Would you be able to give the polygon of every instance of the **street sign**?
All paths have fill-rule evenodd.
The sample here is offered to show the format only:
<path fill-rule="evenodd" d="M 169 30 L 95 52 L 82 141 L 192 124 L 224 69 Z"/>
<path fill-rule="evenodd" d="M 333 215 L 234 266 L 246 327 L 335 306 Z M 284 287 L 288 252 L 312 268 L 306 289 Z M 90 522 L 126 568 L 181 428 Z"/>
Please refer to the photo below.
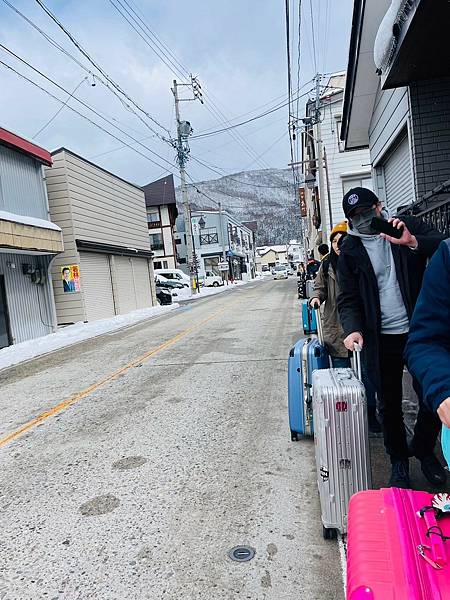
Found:
<path fill-rule="evenodd" d="M 305 193 L 305 189 L 303 188 L 299 188 L 299 196 L 300 202 L 301 214 L 302 218 L 307 216 L 307 207 Z"/>
<path fill-rule="evenodd" d="M 218 267 L 220 271 L 228 271 L 229 267 L 228 262 L 219 262 Z"/>

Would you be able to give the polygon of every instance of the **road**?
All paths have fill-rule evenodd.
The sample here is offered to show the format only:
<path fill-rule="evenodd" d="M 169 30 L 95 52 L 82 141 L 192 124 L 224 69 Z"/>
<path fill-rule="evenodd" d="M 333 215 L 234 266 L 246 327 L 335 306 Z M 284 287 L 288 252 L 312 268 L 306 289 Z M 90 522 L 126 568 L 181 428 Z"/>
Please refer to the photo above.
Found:
<path fill-rule="evenodd" d="M 174 599 L 193 600 L 343 600 L 343 586 L 337 543 L 322 540 L 312 441 L 290 442 L 287 418 L 287 354 L 300 332 L 295 278 L 286 281 L 264 281 L 192 303 L 159 318 L 74 346 L 0 373 L 0 406 L 3 418 L 0 427 L 0 599 L 5 600 L 83 600 Z M 251 562 L 232 563 L 227 551 L 243 543 L 257 551 Z"/>

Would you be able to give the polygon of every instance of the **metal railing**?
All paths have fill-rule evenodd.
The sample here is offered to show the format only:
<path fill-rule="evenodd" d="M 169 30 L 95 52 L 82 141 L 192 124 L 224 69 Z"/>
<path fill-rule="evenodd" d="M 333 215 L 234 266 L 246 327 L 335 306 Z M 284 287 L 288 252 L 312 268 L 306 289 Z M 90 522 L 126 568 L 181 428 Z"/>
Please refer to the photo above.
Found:
<path fill-rule="evenodd" d="M 200 245 L 218 244 L 218 234 L 216 233 L 208 233 L 206 234 L 200 234 Z"/>
<path fill-rule="evenodd" d="M 407 207 L 403 207 L 399 214 L 415 216 L 421 218 L 431 226 L 450 238 L 450 180 L 447 180 L 422 197 L 422 199 Z"/>

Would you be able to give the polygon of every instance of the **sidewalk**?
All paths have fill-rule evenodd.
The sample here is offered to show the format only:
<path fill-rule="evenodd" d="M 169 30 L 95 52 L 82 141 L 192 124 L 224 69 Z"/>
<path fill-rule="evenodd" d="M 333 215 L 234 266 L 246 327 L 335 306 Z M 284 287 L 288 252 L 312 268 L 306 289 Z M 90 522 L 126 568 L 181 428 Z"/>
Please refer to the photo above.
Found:
<path fill-rule="evenodd" d="M 80 322 L 61 328 L 57 331 L 48 335 L 18 343 L 0 350 L 0 370 L 7 368 L 37 357 L 95 337 L 127 327 L 148 319 L 156 317 L 172 311 L 179 307 L 178 303 L 167 306 L 156 306 L 137 310 L 124 315 L 118 315 L 112 318 L 85 323 Z"/>

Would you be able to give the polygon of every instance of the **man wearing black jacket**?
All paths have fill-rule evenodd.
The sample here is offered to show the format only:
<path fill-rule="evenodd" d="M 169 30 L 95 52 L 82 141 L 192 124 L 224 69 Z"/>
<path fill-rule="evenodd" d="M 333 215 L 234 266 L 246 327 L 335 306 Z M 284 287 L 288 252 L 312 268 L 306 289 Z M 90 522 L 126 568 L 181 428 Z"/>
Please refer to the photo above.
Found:
<path fill-rule="evenodd" d="M 349 233 L 342 246 L 338 266 L 339 291 L 338 306 L 341 323 L 346 337 L 343 344 L 352 351 L 356 342 L 365 348 L 362 354 L 366 374 L 377 391 L 380 418 L 382 422 L 385 448 L 391 459 L 392 469 L 389 485 L 396 487 L 409 488 L 409 461 L 410 451 L 408 447 L 402 409 L 403 354 L 407 339 L 410 321 L 421 286 L 426 263 L 445 237 L 417 218 L 391 219 L 375 194 L 366 188 L 354 188 L 345 194 L 343 201 L 343 210 L 349 221 Z M 433 485 L 445 484 L 446 472 L 433 453 L 440 426 L 438 418 L 423 406 L 419 387 L 416 382 L 415 387 L 419 397 L 419 409 L 412 446 L 415 456 L 420 460 L 423 473 Z M 381 234 L 371 228 L 372 217 L 380 217 L 390 221 L 393 226 L 399 229 L 403 228 L 403 233 L 399 239 Z"/>

